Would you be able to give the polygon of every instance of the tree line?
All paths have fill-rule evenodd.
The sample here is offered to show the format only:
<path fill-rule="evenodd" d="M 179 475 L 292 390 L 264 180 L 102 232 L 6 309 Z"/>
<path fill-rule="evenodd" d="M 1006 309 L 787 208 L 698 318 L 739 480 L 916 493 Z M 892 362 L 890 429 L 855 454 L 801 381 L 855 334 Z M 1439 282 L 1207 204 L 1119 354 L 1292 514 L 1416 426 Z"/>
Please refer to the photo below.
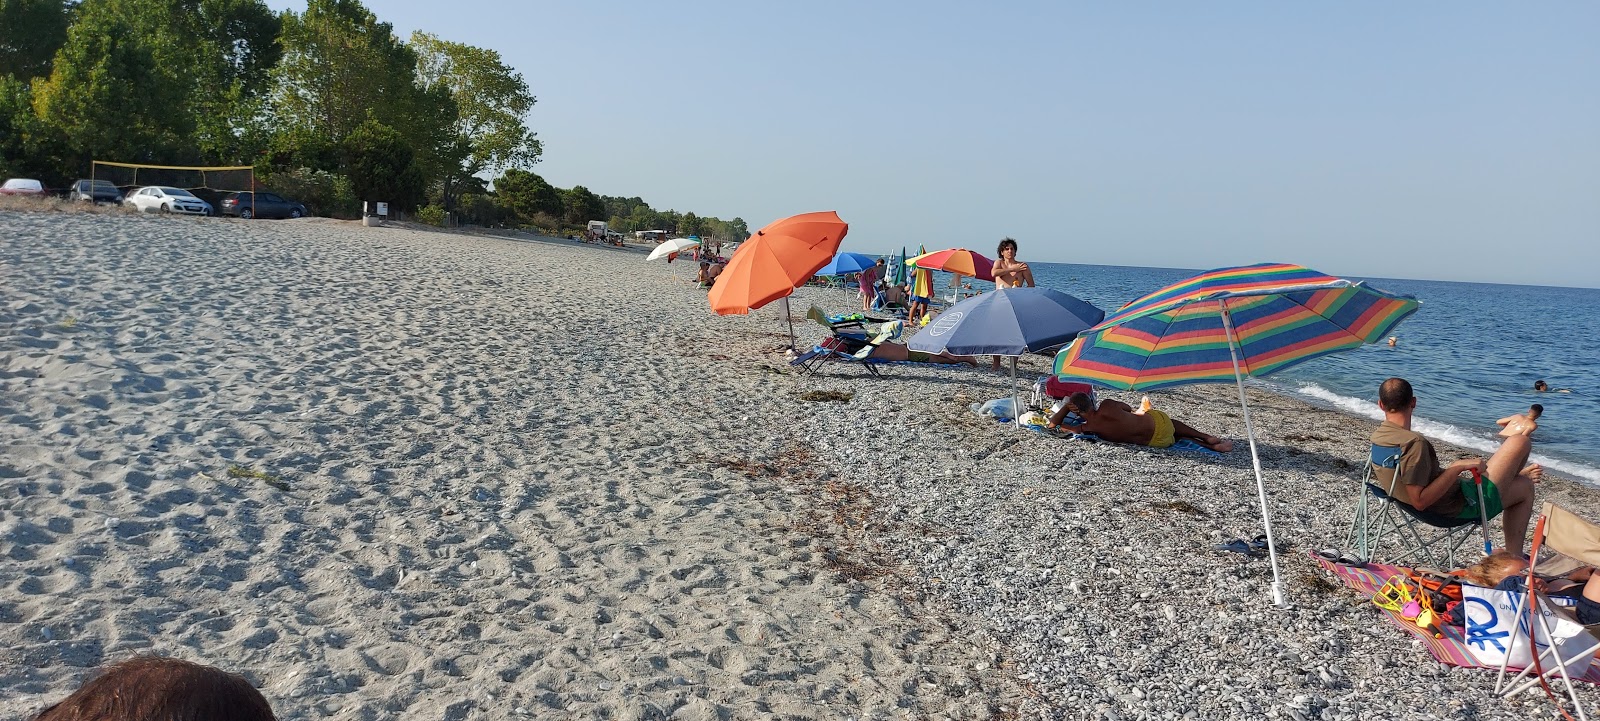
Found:
<path fill-rule="evenodd" d="M 92 160 L 171 165 L 246 165 L 255 167 L 258 183 L 304 201 L 315 214 L 351 217 L 363 200 L 382 200 L 403 211 L 424 208 L 486 225 L 541 225 L 551 231 L 601 218 L 626 231 L 652 224 L 666 229 L 727 230 L 744 223 L 654 211 L 638 199 L 603 198 L 585 188 L 557 189 L 527 169 L 540 160 L 544 146 L 525 120 L 537 101 L 520 73 L 505 63 L 498 53 L 416 31 L 405 41 L 358 0 L 309 0 L 304 12 L 274 12 L 259 0 L 0 0 L 0 177 L 32 177 L 58 188 L 87 173 Z"/>

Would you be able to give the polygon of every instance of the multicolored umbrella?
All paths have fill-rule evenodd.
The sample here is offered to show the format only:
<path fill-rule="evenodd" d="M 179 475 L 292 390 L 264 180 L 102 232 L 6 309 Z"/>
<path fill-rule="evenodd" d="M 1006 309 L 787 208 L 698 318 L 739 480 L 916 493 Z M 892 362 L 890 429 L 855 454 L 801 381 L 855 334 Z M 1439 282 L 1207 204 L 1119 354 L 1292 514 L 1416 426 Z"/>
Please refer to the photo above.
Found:
<path fill-rule="evenodd" d="M 1210 271 L 1151 293 L 1124 306 L 1057 356 L 1056 374 L 1125 390 L 1148 389 L 1195 383 L 1235 381 L 1234 350 L 1238 350 L 1239 375 L 1263 376 L 1318 356 L 1383 340 L 1394 326 L 1417 309 L 1417 301 L 1295 265 L 1263 264 Z"/>
<path fill-rule="evenodd" d="M 1168 286 L 1129 303 L 1111 317 L 1083 333 L 1056 357 L 1055 372 L 1062 378 L 1084 380 L 1119 389 L 1150 389 L 1184 384 L 1233 381 L 1237 385 L 1249 442 L 1272 566 L 1274 602 L 1284 604 L 1260 463 L 1242 381 L 1244 375 L 1265 375 L 1318 356 L 1379 341 L 1420 306 L 1414 298 L 1389 293 L 1292 264 L 1270 263 L 1213 270 Z"/>
<path fill-rule="evenodd" d="M 891 282 L 895 285 L 904 285 L 907 281 L 907 257 L 905 248 L 902 247 L 898 264 L 896 265 L 892 275 Z"/>
<path fill-rule="evenodd" d="M 980 280 L 993 281 L 992 268 L 992 260 L 976 252 L 965 249 L 958 248 L 920 254 L 912 260 L 917 267 L 943 271 L 958 275 L 977 277 Z"/>

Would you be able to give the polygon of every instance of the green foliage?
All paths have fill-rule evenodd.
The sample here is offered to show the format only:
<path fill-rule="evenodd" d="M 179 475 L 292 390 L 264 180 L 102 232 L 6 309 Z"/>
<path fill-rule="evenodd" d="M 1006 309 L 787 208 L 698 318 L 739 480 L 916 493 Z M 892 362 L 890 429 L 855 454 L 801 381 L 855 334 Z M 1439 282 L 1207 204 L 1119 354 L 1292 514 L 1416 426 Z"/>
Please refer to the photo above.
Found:
<path fill-rule="evenodd" d="M 83 164 L 94 157 L 149 162 L 194 159 L 185 146 L 194 126 L 194 118 L 184 111 L 187 84 L 179 75 L 180 69 L 161 59 L 170 57 L 172 33 L 147 35 L 125 17 L 113 0 L 85 2 L 69 31 L 67 42 L 56 56 L 50 78 L 34 84 L 33 101 L 38 118 L 58 132 Z"/>
<path fill-rule="evenodd" d="M 415 154 L 407 140 L 396 130 L 375 120 L 368 120 L 355 128 L 345 139 L 343 145 L 345 173 L 349 178 L 358 200 L 388 202 L 398 210 L 407 211 L 417 206 L 424 198 L 426 179 L 416 163 Z"/>
<path fill-rule="evenodd" d="M 459 197 L 456 208 L 457 217 L 463 223 L 487 227 L 501 226 L 513 218 L 512 214 L 498 203 L 495 197 L 486 193 L 465 193 Z"/>
<path fill-rule="evenodd" d="M 574 186 L 572 189 L 562 192 L 564 219 L 569 223 L 576 225 L 585 226 L 589 220 L 603 220 L 607 218 L 605 205 L 601 198 L 582 186 Z"/>
<path fill-rule="evenodd" d="M 65 0 L 0 0 L 0 77 L 9 76 L 25 81 L 35 77 L 49 76 L 53 56 L 66 41 L 71 7 Z"/>
<path fill-rule="evenodd" d="M 678 222 L 676 232 L 680 236 L 700 235 L 702 230 L 700 219 L 692 212 L 686 212 Z"/>
<path fill-rule="evenodd" d="M 425 90 L 447 94 L 453 102 L 455 116 L 449 119 L 450 136 L 445 144 L 441 160 L 453 160 L 453 165 L 442 168 L 442 196 L 447 208 L 454 199 L 456 186 L 479 173 L 498 173 L 507 168 L 528 166 L 536 162 L 542 152 L 542 144 L 525 125 L 524 119 L 536 101 L 520 74 L 502 62 L 499 52 L 442 40 L 428 33 L 414 32 L 410 44 L 417 57 L 417 81 Z"/>
<path fill-rule="evenodd" d="M 262 186 L 286 197 L 297 200 L 305 204 L 310 214 L 316 216 L 352 219 L 360 216 L 360 203 L 356 198 L 350 181 L 345 175 L 307 168 L 298 168 L 268 173 L 258 173 L 257 180 Z"/>
<path fill-rule="evenodd" d="M 541 177 L 528 171 L 512 168 L 494 181 L 494 189 L 501 205 L 511 213 L 516 223 L 533 224 L 535 216 L 542 214 L 555 218 L 562 216 L 565 209 L 561 193 Z"/>
<path fill-rule="evenodd" d="M 430 225 L 441 227 L 445 226 L 446 216 L 446 212 L 441 206 L 429 204 L 420 208 L 416 211 L 417 219 L 421 222 Z"/>
<path fill-rule="evenodd" d="M 457 164 L 463 151 L 451 142 L 451 127 L 458 115 L 448 88 L 424 88 L 416 83 L 417 54 L 394 35 L 391 24 L 381 22 L 357 0 L 309 0 L 305 13 L 284 13 L 282 21 L 282 58 L 273 73 L 276 85 L 269 110 L 280 130 L 297 138 L 324 138 L 339 144 L 370 118 L 398 132 L 410 148 L 416 168 L 428 179 L 437 179 Z"/>

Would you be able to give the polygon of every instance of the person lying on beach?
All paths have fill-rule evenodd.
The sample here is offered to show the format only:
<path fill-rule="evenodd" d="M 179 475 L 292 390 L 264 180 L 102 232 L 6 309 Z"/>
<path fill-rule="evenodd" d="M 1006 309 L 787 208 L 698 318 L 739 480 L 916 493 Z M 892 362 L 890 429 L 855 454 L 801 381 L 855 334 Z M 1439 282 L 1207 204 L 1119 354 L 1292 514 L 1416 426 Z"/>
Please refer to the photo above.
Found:
<path fill-rule="evenodd" d="M 1526 573 L 1529 561 L 1502 548 L 1459 573 L 1464 581 L 1483 588 L 1491 588 L 1511 592 L 1526 593 Z M 1547 579 L 1545 589 L 1552 594 L 1576 599 L 1575 610 L 1578 623 L 1585 625 L 1600 623 L 1600 577 L 1592 567 L 1585 567 L 1553 581 Z"/>
<path fill-rule="evenodd" d="M 1504 428 L 1498 435 L 1502 437 L 1507 437 L 1515 435 L 1525 435 L 1530 436 L 1538 427 L 1536 420 L 1542 415 L 1543 407 L 1539 404 L 1533 404 L 1527 414 L 1517 414 L 1497 420 L 1496 424 Z"/>
<path fill-rule="evenodd" d="M 905 344 L 885 342 L 876 346 L 869 357 L 876 360 L 891 361 L 903 361 L 919 363 L 946 364 L 966 364 L 976 366 L 976 359 L 971 356 L 959 356 L 943 352 L 936 354 L 910 350 Z"/>
<path fill-rule="evenodd" d="M 1084 419 L 1084 424 L 1076 428 L 1081 432 L 1092 433 L 1107 441 L 1160 448 L 1170 447 L 1180 438 L 1188 438 L 1211 450 L 1224 453 L 1232 450 L 1232 441 L 1200 432 L 1159 410 L 1152 408 L 1139 415 L 1128 405 L 1114 400 L 1101 401 L 1097 406 L 1085 393 L 1075 393 L 1049 418 L 1046 428 L 1052 430 L 1059 427 L 1067 413 L 1074 411 Z"/>
<path fill-rule="evenodd" d="M 214 668 L 177 659 L 152 656 L 138 656 L 111 666 L 61 701 L 41 711 L 34 721 L 209 721 L 226 719 L 230 721 L 274 721 L 275 717 L 267 700 L 243 677 Z"/>
<path fill-rule="evenodd" d="M 1413 508 L 1453 518 L 1492 518 L 1501 513 L 1506 548 L 1520 555 L 1524 547 L 1527 528 L 1533 509 L 1534 486 L 1542 477 L 1542 467 L 1528 462 L 1533 440 L 1527 435 L 1507 436 L 1489 460 L 1467 457 L 1442 468 L 1431 442 L 1411 429 L 1417 401 L 1410 383 L 1400 378 L 1389 378 L 1380 385 L 1379 408 L 1386 418 L 1369 439 L 1373 445 L 1401 448 L 1398 464 L 1393 468 L 1375 464 L 1371 468 L 1380 488 L 1392 488 L 1395 499 Z M 1474 480 L 1466 474 L 1476 470 L 1484 480 L 1484 508 L 1480 510 Z"/>

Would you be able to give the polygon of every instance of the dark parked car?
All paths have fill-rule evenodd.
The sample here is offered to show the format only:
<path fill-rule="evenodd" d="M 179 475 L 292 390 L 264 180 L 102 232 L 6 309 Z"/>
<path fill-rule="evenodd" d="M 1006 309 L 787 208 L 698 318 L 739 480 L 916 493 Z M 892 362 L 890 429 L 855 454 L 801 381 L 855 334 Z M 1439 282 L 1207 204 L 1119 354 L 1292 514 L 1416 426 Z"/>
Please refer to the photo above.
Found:
<path fill-rule="evenodd" d="M 123 195 L 117 186 L 106 180 L 79 179 L 74 183 L 67 196 L 69 200 L 78 201 L 117 203 L 122 201 Z"/>
<path fill-rule="evenodd" d="M 221 202 L 222 214 L 246 219 L 255 218 L 299 218 L 307 215 L 306 207 L 299 202 L 285 199 L 276 194 L 268 192 L 240 192 L 228 194 Z"/>

